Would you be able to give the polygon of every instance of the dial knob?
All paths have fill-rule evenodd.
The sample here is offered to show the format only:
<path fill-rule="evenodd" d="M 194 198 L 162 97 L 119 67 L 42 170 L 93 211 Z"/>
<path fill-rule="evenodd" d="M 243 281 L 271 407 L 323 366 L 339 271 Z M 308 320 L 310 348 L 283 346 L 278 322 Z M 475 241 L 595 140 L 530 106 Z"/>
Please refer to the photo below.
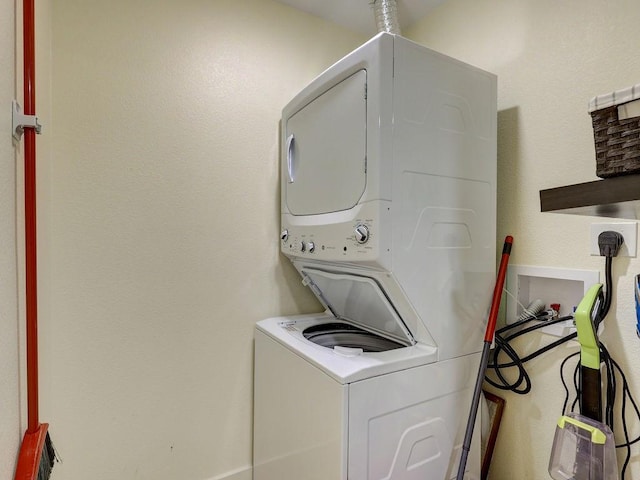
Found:
<path fill-rule="evenodd" d="M 300 250 L 301 252 L 305 252 L 307 247 L 306 243 L 303 241 L 301 242 L 300 243 Z"/>
<path fill-rule="evenodd" d="M 313 253 L 315 250 L 315 243 L 313 242 L 309 242 L 307 245 L 308 251 L 309 253 Z"/>
<path fill-rule="evenodd" d="M 288 229 L 283 229 L 281 233 L 281 239 L 284 243 L 285 242 L 288 240 L 289 234 Z"/>
<path fill-rule="evenodd" d="M 363 224 L 358 224 L 355 228 L 354 230 L 355 234 L 355 238 L 358 243 L 362 244 L 366 243 L 369 239 L 369 230 L 367 226 Z"/>

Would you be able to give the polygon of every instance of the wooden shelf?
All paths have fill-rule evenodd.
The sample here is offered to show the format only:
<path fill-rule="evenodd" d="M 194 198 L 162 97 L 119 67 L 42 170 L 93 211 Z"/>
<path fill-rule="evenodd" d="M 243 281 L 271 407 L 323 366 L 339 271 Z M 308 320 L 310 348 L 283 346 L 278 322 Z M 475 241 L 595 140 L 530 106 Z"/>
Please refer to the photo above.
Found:
<path fill-rule="evenodd" d="M 541 212 L 549 212 L 631 219 L 640 219 L 640 175 L 636 174 L 609 178 L 585 183 L 563 186 L 540 191 Z"/>

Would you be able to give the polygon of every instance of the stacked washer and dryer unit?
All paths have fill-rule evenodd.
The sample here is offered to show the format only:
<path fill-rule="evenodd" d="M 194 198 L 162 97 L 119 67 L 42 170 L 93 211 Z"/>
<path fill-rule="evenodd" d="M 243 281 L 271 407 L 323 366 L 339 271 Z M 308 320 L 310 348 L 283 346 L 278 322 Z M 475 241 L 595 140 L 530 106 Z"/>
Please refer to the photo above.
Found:
<path fill-rule="evenodd" d="M 284 108 L 281 127 L 281 249 L 325 308 L 323 313 L 271 318 L 258 322 L 255 333 L 254 426 L 254 480 L 441 480 L 455 478 L 471 399 L 495 276 L 496 246 L 496 80 L 495 76 L 392 34 L 382 32 L 322 73 Z M 476 428 L 465 479 L 480 479 L 480 428 Z"/>

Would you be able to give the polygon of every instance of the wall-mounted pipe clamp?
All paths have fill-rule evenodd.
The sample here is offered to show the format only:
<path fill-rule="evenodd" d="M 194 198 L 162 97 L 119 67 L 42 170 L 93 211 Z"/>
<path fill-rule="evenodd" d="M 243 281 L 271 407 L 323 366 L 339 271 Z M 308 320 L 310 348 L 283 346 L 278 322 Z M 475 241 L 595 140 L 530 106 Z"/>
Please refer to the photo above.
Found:
<path fill-rule="evenodd" d="M 12 133 L 13 137 L 16 141 L 20 141 L 25 128 L 33 128 L 37 134 L 41 134 L 42 127 L 38 120 L 37 116 L 33 115 L 27 115 L 23 114 L 20 106 L 17 101 L 13 100 L 12 103 Z"/>

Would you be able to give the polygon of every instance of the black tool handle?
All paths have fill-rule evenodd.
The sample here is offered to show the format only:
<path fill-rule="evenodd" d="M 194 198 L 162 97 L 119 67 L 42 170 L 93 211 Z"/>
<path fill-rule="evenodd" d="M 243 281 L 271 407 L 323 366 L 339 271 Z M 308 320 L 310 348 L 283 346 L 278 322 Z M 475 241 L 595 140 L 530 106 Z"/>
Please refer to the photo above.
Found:
<path fill-rule="evenodd" d="M 601 374 L 599 369 L 594 369 L 584 366 L 580 366 L 580 410 L 581 414 L 597 421 L 602 422 L 602 410 L 601 387 Z"/>

